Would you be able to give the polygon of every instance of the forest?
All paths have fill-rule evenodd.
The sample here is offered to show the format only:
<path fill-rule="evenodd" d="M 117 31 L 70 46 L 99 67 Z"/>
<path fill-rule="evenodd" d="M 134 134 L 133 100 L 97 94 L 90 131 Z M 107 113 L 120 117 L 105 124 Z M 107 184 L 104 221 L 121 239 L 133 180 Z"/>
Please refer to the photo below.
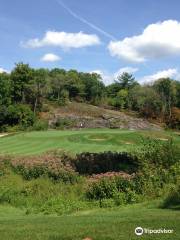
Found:
<path fill-rule="evenodd" d="M 54 103 L 62 107 L 72 101 L 79 102 L 83 102 L 98 106 L 102 106 L 105 108 L 128 112 L 135 111 L 141 117 L 163 124 L 163 127 L 180 129 L 180 82 L 176 80 L 168 78 L 163 78 L 147 84 L 139 84 L 137 79 L 130 74 L 125 72 L 116 78 L 112 84 L 105 86 L 100 75 L 96 73 L 89 73 L 79 72 L 75 70 L 68 70 L 56 68 L 50 70 L 45 68 L 35 69 L 24 63 L 17 63 L 14 68 L 10 73 L 0 73 L 0 131 L 8 131 L 9 128 L 16 126 L 20 129 L 24 130 L 33 126 L 39 117 L 39 113 L 47 110 L 49 104 Z"/>

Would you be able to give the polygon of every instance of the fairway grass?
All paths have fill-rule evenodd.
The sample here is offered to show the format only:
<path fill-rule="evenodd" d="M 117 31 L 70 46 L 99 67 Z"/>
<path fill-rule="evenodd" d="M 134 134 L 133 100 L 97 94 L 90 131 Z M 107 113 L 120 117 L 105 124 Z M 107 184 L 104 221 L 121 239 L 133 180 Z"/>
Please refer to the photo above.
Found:
<path fill-rule="evenodd" d="M 85 211 L 79 212 L 75 214 L 64 216 L 55 216 L 31 215 L 27 215 L 21 210 L 6 206 L 0 206 L 0 233 L 1 239 L 12 240 L 77 240 L 81 240 L 89 236 L 93 240 L 127 240 L 146 239 L 179 240 L 180 232 L 180 212 L 171 210 L 161 209 L 154 205 L 143 203 L 145 204 L 138 204 L 126 206 L 115 209 L 109 209 Z M 137 237 L 134 232 L 134 230 L 137 226 L 141 226 L 142 228 L 157 229 L 162 228 L 175 230 L 172 234 L 145 234 L 141 237 Z"/>
<path fill-rule="evenodd" d="M 93 129 L 89 130 L 86 129 L 82 130 L 70 130 L 58 131 L 54 130 L 44 131 L 30 132 L 18 133 L 0 138 L 0 154 L 6 154 L 27 155 L 40 154 L 47 151 L 57 149 L 68 151 L 72 153 L 89 152 L 118 151 L 128 151 L 140 144 L 142 137 L 151 136 L 149 137 L 165 140 L 170 139 L 168 138 L 173 137 L 175 143 L 180 143 L 180 137 L 176 134 L 168 132 L 162 131 L 140 131 L 130 130 L 108 129 Z"/>

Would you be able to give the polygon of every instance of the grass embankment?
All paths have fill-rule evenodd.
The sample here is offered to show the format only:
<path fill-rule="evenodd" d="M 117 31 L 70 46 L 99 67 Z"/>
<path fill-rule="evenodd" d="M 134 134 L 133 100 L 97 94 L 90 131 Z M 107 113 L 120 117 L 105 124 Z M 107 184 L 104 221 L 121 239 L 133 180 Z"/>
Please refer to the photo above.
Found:
<path fill-rule="evenodd" d="M 119 151 L 130 151 L 133 147 L 137 147 L 141 142 L 141 138 L 149 136 L 153 138 L 157 138 L 163 140 L 161 141 L 166 141 L 168 138 L 173 137 L 175 144 L 180 144 L 180 138 L 177 134 L 163 131 L 138 131 L 110 129 L 96 129 L 92 130 L 88 130 L 74 131 L 70 130 L 60 131 L 51 131 L 33 132 L 21 133 L 0 138 L 0 154 L 14 154 L 25 155 L 40 154 L 49 150 L 55 149 L 59 149 L 71 152 L 71 153 L 88 152 Z"/>
<path fill-rule="evenodd" d="M 161 209 L 153 204 L 145 203 L 143 204 L 138 204 L 112 209 L 82 211 L 76 214 L 64 216 L 25 215 L 24 211 L 12 207 L 4 206 L 0 206 L 0 233 L 1 239 L 12 240 L 37 240 L 81 240 L 88 237 L 94 240 L 124 240 L 149 239 L 178 240 L 180 235 L 180 230 L 179 226 L 180 222 L 180 213 L 177 211 Z M 139 238 L 134 234 L 134 230 L 138 225 L 144 228 L 157 229 L 161 228 L 169 229 L 173 229 L 175 233 L 169 234 L 145 234 Z"/>

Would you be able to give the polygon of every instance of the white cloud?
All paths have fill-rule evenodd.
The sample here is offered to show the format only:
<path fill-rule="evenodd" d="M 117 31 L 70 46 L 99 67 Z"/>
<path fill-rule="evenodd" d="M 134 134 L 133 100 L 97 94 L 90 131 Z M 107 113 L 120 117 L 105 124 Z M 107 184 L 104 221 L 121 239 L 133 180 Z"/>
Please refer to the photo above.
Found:
<path fill-rule="evenodd" d="M 75 48 L 80 48 L 95 45 L 100 44 L 100 40 L 98 36 L 94 34 L 86 34 L 82 32 L 76 33 L 59 32 L 55 31 L 47 31 L 42 39 L 38 39 L 38 38 L 28 40 L 26 43 L 22 43 L 23 47 L 36 48 L 48 46 L 51 46 L 60 47 L 64 49 Z"/>
<path fill-rule="evenodd" d="M 138 71 L 138 68 L 128 67 L 123 67 L 125 68 L 121 68 L 116 72 L 112 74 L 98 69 L 96 70 L 91 71 L 92 74 L 93 72 L 98 74 L 101 75 L 103 81 L 105 85 L 108 85 L 114 82 L 115 79 L 120 75 L 125 72 L 130 73 L 134 73 Z"/>
<path fill-rule="evenodd" d="M 9 71 L 5 69 L 0 67 L 0 73 L 4 73 L 2 72 L 8 73 Z"/>
<path fill-rule="evenodd" d="M 177 69 L 173 68 L 171 69 L 170 69 L 159 71 L 157 73 L 150 75 L 145 76 L 140 79 L 139 82 L 142 83 L 150 83 L 161 78 L 171 78 L 175 77 L 174 78 L 178 77 L 179 74 Z"/>
<path fill-rule="evenodd" d="M 45 54 L 41 59 L 41 61 L 48 62 L 53 62 L 61 60 L 61 56 L 60 58 L 59 56 L 52 53 L 47 53 L 49 54 Z"/>
<path fill-rule="evenodd" d="M 125 39 L 118 41 L 111 41 L 108 46 L 111 55 L 128 61 L 135 62 L 145 62 L 146 60 L 166 57 L 178 55 L 180 56 L 180 22 L 173 20 L 169 20 L 165 21 L 152 24 L 148 25 L 144 30 L 141 35 L 134 36 L 125 38 Z"/>

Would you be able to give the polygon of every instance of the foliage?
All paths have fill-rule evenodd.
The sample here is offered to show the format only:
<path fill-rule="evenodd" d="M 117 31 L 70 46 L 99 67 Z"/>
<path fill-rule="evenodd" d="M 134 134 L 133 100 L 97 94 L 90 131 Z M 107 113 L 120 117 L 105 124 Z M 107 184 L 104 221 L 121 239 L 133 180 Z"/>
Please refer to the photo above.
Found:
<path fill-rule="evenodd" d="M 126 72 L 123 72 L 122 74 L 118 76 L 116 81 L 120 86 L 121 89 L 128 89 L 132 88 L 136 85 L 138 85 L 138 83 L 136 82 L 134 77 L 130 74 Z"/>
<path fill-rule="evenodd" d="M 21 119 L 12 120 L 10 124 L 6 117 L 8 108 L 13 106 L 22 105 L 29 106 L 36 117 L 39 112 L 43 111 L 43 107 L 44 103 L 50 102 L 58 103 L 59 106 L 64 106 L 71 101 L 90 103 L 96 105 L 102 105 L 106 107 L 112 106 L 118 110 L 120 109 L 137 111 L 141 116 L 152 119 L 152 118 L 165 123 L 170 127 L 175 128 L 179 128 L 178 116 L 173 109 L 179 109 L 180 103 L 180 96 L 179 92 L 180 86 L 179 82 L 168 78 L 162 79 L 158 79 L 153 83 L 146 85 L 140 85 L 132 75 L 125 72 L 116 77 L 115 82 L 107 86 L 105 86 L 100 75 L 96 73 L 85 73 L 72 70 L 67 71 L 63 69 L 55 68 L 51 70 L 41 68 L 39 69 L 33 69 L 27 64 L 17 63 L 11 73 L 0 73 L 0 114 L 0 125 L 2 130 L 5 129 L 1 126 L 12 125 L 16 125 L 23 120 Z"/>
<path fill-rule="evenodd" d="M 56 152 L 50 152 L 40 156 L 32 157 L 15 157 L 10 160 L 10 164 L 14 172 L 21 175 L 23 178 L 27 180 L 34 179 L 38 178 L 42 176 L 46 176 L 53 180 L 54 181 L 59 181 L 72 183 L 72 184 L 78 181 L 79 179 L 78 173 L 74 171 L 71 158 L 69 155 L 62 152 L 54 151 Z"/>
<path fill-rule="evenodd" d="M 0 204 L 7 203 L 13 206 L 21 208 L 25 208 L 27 214 L 41 212 L 45 214 L 52 214 L 54 213 L 60 215 L 70 213 L 91 207 L 84 201 L 79 198 L 82 197 L 81 190 L 83 187 L 83 182 L 74 184 L 73 186 L 67 183 L 57 182 L 53 182 L 49 179 L 45 177 L 41 177 L 37 179 L 25 180 L 19 176 L 15 175 L 11 172 L 5 175 L 0 177 Z"/>
<path fill-rule="evenodd" d="M 15 104 L 13 105 L 9 105 L 8 109 L 7 110 L 7 114 L 5 120 L 5 122 L 11 126 L 15 125 L 19 125 L 18 124 L 25 128 L 33 125 L 33 124 L 35 120 L 34 115 L 29 106 L 28 105 L 20 104 Z"/>
<path fill-rule="evenodd" d="M 163 139 L 162 139 L 142 138 L 142 141 L 139 149 L 135 150 L 135 154 L 138 158 L 140 164 L 143 166 L 146 164 L 153 166 L 155 166 L 167 168 L 176 163 L 177 159 L 176 160 L 175 148 L 176 148 L 171 138 Z"/>
<path fill-rule="evenodd" d="M 10 104 L 11 102 L 11 96 L 10 98 L 11 92 L 11 85 L 10 76 L 8 74 L 4 73 L 0 73 L 0 106 L 1 108 L 4 104 L 6 106 Z"/>
<path fill-rule="evenodd" d="M 103 178 L 98 181 L 94 182 L 92 182 L 86 192 L 86 195 L 88 199 L 92 199 L 99 200 L 100 206 L 100 207 L 104 207 L 104 200 L 111 199 L 112 199 L 114 206 L 119 206 L 125 204 L 130 204 L 137 203 L 141 201 L 142 201 L 142 197 L 135 192 L 133 184 L 133 180 L 127 179 L 120 177 L 115 176 L 117 177 L 109 178 Z"/>
<path fill-rule="evenodd" d="M 33 126 L 33 130 L 37 131 L 41 131 L 49 129 L 48 128 L 48 121 L 39 119 L 37 120 L 36 120 Z"/>
<path fill-rule="evenodd" d="M 163 203 L 163 207 L 166 208 L 180 208 L 180 184 L 176 184 L 178 185 L 172 187 L 168 195 L 165 199 Z"/>
<path fill-rule="evenodd" d="M 77 122 L 73 119 L 67 118 L 60 118 L 58 119 L 57 120 L 55 124 L 54 123 L 54 128 L 63 130 L 64 129 L 72 128 L 75 127 L 76 123 Z"/>
<path fill-rule="evenodd" d="M 15 67 L 11 73 L 10 78 L 11 76 L 12 86 L 12 98 L 15 103 L 19 102 L 24 103 L 25 103 L 25 90 L 28 83 L 32 80 L 33 76 L 33 71 L 29 66 L 28 64 L 18 63 Z"/>

